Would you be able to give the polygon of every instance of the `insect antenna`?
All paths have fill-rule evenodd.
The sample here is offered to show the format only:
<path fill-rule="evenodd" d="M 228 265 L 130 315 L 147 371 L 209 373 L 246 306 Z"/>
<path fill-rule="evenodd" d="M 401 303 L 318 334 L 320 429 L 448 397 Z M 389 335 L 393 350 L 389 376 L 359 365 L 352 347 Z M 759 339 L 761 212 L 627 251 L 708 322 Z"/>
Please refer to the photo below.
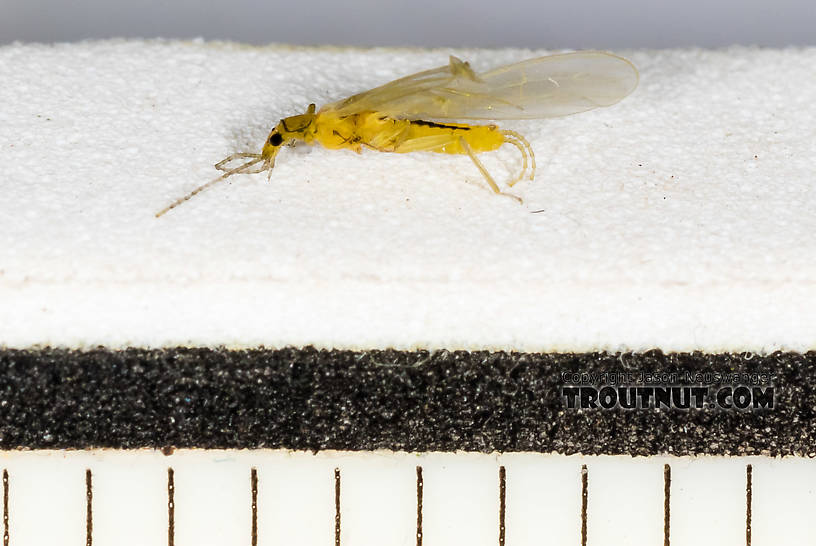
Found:
<path fill-rule="evenodd" d="M 270 167 L 265 163 L 251 170 L 250 168 L 263 160 L 260 154 L 242 152 L 230 155 L 226 158 L 215 165 L 218 170 L 224 171 L 224 174 L 198 187 L 183 197 L 178 199 L 160 211 L 155 214 L 157 218 L 215 184 L 235 174 L 244 173 L 249 174 L 262 172 Z M 251 158 L 251 160 L 233 169 L 227 169 L 225 165 L 238 158 Z"/>

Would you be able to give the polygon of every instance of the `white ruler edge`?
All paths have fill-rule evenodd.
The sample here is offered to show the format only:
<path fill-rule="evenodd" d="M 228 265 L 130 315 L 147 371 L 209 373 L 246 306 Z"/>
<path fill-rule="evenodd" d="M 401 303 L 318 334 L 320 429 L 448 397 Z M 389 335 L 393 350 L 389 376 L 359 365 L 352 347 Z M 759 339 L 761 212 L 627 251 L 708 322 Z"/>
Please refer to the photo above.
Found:
<path fill-rule="evenodd" d="M 463 453 L 325 452 L 316 453 L 279 450 L 177 450 L 169 457 L 155 450 L 96 450 L 88 451 L 0 451 L 0 466 L 3 470 L 5 546 L 104 545 L 206 546 L 213 545 L 360 546 L 406 546 L 661 545 L 769 545 L 812 542 L 816 532 L 816 460 L 802 458 L 570 456 L 522 453 L 486 454 Z"/>

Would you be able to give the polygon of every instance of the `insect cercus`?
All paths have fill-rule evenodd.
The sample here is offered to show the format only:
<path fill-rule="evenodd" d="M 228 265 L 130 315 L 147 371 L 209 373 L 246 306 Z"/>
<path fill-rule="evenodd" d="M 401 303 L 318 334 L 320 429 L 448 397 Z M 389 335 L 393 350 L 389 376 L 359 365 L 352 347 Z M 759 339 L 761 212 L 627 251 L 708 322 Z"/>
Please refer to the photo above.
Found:
<path fill-rule="evenodd" d="M 359 152 L 365 148 L 385 152 L 407 153 L 419 151 L 468 155 L 494 192 L 522 201 L 518 197 L 501 192 L 498 185 L 475 154 L 495 150 L 506 143 L 517 147 L 522 156 L 522 169 L 507 185 L 511 187 L 526 176 L 532 180 L 535 172 L 535 158 L 531 145 L 516 131 L 500 129 L 496 124 L 469 124 L 461 120 L 505 120 L 538 119 L 564 116 L 615 104 L 632 92 L 638 83 L 638 72 L 631 62 L 621 57 L 602 51 L 581 51 L 535 58 L 476 74 L 468 63 L 452 56 L 448 65 L 407 76 L 316 109 L 312 103 L 305 113 L 282 119 L 269 134 L 260 153 L 235 153 L 215 165 L 225 173 L 174 202 L 155 215 L 160 216 L 210 186 L 234 174 L 271 171 L 280 148 L 301 141 L 309 144 L 318 143 L 329 149 L 349 149 Z M 248 162 L 231 169 L 225 165 L 238 158 L 248 158 Z"/>

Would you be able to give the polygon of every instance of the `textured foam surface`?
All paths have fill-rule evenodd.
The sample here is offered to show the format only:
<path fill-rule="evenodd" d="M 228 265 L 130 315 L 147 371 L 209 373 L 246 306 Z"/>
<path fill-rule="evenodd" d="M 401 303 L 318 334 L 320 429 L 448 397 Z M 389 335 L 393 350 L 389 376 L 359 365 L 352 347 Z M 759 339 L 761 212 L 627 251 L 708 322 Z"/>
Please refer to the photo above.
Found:
<path fill-rule="evenodd" d="M 0 351 L 0 448 L 175 447 L 228 448 L 280 447 L 299 450 L 351 449 L 356 450 L 386 449 L 412 451 L 532 451 L 571 454 L 778 455 L 816 456 L 816 389 L 812 388 L 816 354 L 730 355 L 681 354 L 665 355 L 656 351 L 639 354 L 578 354 L 546 355 L 475 352 L 317 351 L 311 348 L 275 350 L 225 351 L 198 348 L 174 350 Z M 570 409 L 561 390 L 570 374 L 682 374 L 704 371 L 709 374 L 768 374 L 762 388 L 774 387 L 774 408 L 738 409 L 724 407 L 628 409 Z M 714 379 L 710 384 L 712 394 L 731 381 Z"/>
<path fill-rule="evenodd" d="M 427 154 L 390 154 L 288 149 L 281 152 L 270 183 L 264 174 L 236 176 L 157 220 L 154 212 L 217 174 L 211 165 L 234 151 L 256 151 L 278 119 L 413 72 L 445 63 L 449 52 L 470 60 L 477 70 L 546 53 L 535 51 L 253 48 L 227 44 L 105 41 L 51 46 L 15 44 L 0 48 L 0 314 L 0 345 L 210 345 L 267 346 L 496 348 L 547 351 L 661 348 L 665 350 L 803 350 L 816 346 L 816 213 L 816 49 L 762 49 L 623 51 L 641 70 L 640 88 L 617 106 L 561 119 L 504 123 L 527 137 L 538 155 L 537 179 L 514 187 L 524 206 L 491 194 L 468 158 Z M 484 157 L 486 165 L 500 181 L 518 169 L 518 156 L 509 148 Z"/>

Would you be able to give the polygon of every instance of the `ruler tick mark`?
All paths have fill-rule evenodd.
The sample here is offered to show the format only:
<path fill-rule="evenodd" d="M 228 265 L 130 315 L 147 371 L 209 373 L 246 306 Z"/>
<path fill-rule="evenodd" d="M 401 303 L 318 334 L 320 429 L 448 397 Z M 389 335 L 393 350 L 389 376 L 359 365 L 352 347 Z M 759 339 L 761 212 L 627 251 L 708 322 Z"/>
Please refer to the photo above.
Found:
<path fill-rule="evenodd" d="M 258 531 L 257 520 L 257 506 L 258 484 L 258 477 L 257 470 L 254 466 L 251 470 L 250 482 L 251 482 L 251 544 L 253 546 L 257 546 Z"/>
<path fill-rule="evenodd" d="M 340 504 L 340 489 L 341 485 L 340 476 L 340 468 L 334 468 L 335 492 L 334 498 L 335 504 L 335 533 L 334 542 L 335 546 L 340 546 L 341 523 Z"/>
<path fill-rule="evenodd" d="M 9 511 L 8 507 L 9 505 L 9 475 L 7 469 L 4 469 L 2 477 L 3 487 L 3 522 L 4 526 L 3 539 L 3 546 L 9 546 Z"/>
<path fill-rule="evenodd" d="M 581 516 L 581 546 L 586 546 L 587 542 L 587 521 L 588 487 L 588 474 L 587 465 L 583 464 L 581 470 L 582 495 Z"/>
<path fill-rule="evenodd" d="M 506 470 L 504 466 L 500 466 L 499 471 L 499 546 L 505 546 L 506 527 L 505 523 L 506 519 Z"/>
<path fill-rule="evenodd" d="M 85 475 L 86 489 L 86 546 L 92 546 L 93 523 L 92 504 L 93 499 L 92 480 L 92 473 L 90 469 L 86 469 Z"/>
<path fill-rule="evenodd" d="M 422 546 L 423 535 L 422 524 L 423 491 L 424 485 L 423 475 L 421 466 L 416 466 L 416 484 L 417 506 L 416 535 L 416 546 Z"/>
<path fill-rule="evenodd" d="M 664 546 L 670 546 L 670 499 L 671 477 L 671 468 L 669 464 L 665 464 L 664 467 Z"/>
<path fill-rule="evenodd" d="M 175 506 L 174 501 L 174 471 L 172 467 L 168 467 L 167 474 L 167 485 L 168 501 L 167 505 L 168 509 L 168 546 L 174 546 L 174 510 Z"/>
<path fill-rule="evenodd" d="M 747 463 L 746 468 L 746 546 L 751 546 L 751 536 L 752 530 L 751 528 L 752 520 L 752 465 Z"/>

